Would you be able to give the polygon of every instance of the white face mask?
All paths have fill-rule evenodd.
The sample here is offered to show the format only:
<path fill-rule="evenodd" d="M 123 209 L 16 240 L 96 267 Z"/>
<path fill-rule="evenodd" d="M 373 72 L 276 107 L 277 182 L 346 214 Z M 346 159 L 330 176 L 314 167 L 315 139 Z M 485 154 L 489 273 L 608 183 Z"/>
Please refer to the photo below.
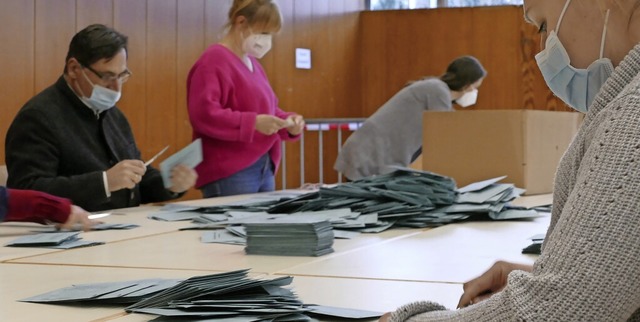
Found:
<path fill-rule="evenodd" d="M 243 51 L 248 54 L 259 59 L 263 57 L 271 48 L 272 44 L 272 35 L 268 34 L 252 34 L 243 40 Z"/>
<path fill-rule="evenodd" d="M 455 101 L 457 104 L 464 108 L 468 107 L 475 104 L 477 100 L 478 93 L 478 89 L 474 89 L 471 91 L 467 92 Z"/>
<path fill-rule="evenodd" d="M 93 87 L 92 92 L 90 97 L 86 97 L 83 92 L 81 98 L 84 102 L 95 110 L 99 113 L 107 110 L 113 107 L 119 100 L 121 96 L 121 92 L 112 90 L 102 86 L 93 84 L 89 79 L 83 69 L 83 74 L 85 78 Z"/>

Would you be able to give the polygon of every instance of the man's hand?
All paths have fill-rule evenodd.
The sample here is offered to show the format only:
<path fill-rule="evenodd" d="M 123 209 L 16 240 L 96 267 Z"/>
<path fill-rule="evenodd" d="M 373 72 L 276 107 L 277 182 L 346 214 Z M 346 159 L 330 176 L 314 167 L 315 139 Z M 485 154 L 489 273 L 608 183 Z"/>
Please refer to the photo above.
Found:
<path fill-rule="evenodd" d="M 508 274 L 514 270 L 522 270 L 531 272 L 533 266 L 511 263 L 503 261 L 498 261 L 488 270 L 480 276 L 470 281 L 463 284 L 463 288 L 464 292 L 460 299 L 457 307 L 460 308 L 483 301 L 492 295 L 500 291 L 506 286 Z"/>
<path fill-rule="evenodd" d="M 302 132 L 305 127 L 305 122 L 303 116 L 299 115 L 295 114 L 297 115 L 291 115 L 287 118 L 286 122 L 289 124 L 293 124 L 287 127 L 288 132 L 292 135 L 294 136 L 298 135 Z"/>
<path fill-rule="evenodd" d="M 276 133 L 281 129 L 287 126 L 287 122 L 275 116 L 265 114 L 257 115 L 256 122 L 255 126 L 257 131 L 265 135 L 272 135 Z"/>
<path fill-rule="evenodd" d="M 108 188 L 112 192 L 127 188 L 127 189 L 131 189 L 142 180 L 142 176 L 146 173 L 146 168 L 141 160 L 123 160 L 108 170 L 106 171 Z"/>
<path fill-rule="evenodd" d="M 70 230 L 75 229 L 76 225 L 80 225 L 84 231 L 89 231 L 95 225 L 101 223 L 98 221 L 89 219 L 89 213 L 80 207 L 75 205 L 71 205 L 71 212 L 66 222 L 62 224 L 58 224 L 55 226 L 59 229 L 63 229 Z"/>
<path fill-rule="evenodd" d="M 198 176 L 196 172 L 192 169 L 183 165 L 178 165 L 171 170 L 171 177 L 172 186 L 168 189 L 175 193 L 180 193 L 185 191 L 189 189 L 194 186 Z"/>

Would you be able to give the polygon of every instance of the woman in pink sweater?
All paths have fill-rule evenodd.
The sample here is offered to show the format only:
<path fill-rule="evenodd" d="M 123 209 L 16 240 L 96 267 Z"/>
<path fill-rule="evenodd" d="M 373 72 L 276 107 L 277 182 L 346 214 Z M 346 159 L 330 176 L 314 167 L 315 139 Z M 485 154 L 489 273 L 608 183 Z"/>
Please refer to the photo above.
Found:
<path fill-rule="evenodd" d="M 227 32 L 223 39 L 206 50 L 192 68 L 187 78 L 187 99 L 189 116 L 193 131 L 193 139 L 202 138 L 203 150 L 203 161 L 196 169 L 198 176 L 196 187 L 202 190 L 204 197 L 211 197 L 271 191 L 275 189 L 274 176 L 281 158 L 281 140 L 296 140 L 304 127 L 303 116 L 282 111 L 278 106 L 278 100 L 258 59 L 262 58 L 270 49 L 272 35 L 281 29 L 282 19 L 278 6 L 271 0 L 234 0 L 228 15 Z"/>

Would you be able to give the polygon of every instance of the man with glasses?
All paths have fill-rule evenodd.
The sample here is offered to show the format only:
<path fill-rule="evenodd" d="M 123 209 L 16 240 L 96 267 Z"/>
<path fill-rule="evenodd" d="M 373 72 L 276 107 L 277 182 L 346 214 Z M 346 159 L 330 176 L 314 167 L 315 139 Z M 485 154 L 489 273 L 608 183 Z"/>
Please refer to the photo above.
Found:
<path fill-rule="evenodd" d="M 132 74 L 127 67 L 127 37 L 108 27 L 96 24 L 87 27 L 76 34 L 71 41 L 63 74 L 56 83 L 35 96 L 25 104 L 12 123 L 7 133 L 5 150 L 8 173 L 8 187 L 43 191 L 55 195 L 68 198 L 88 211 L 95 211 L 136 206 L 142 203 L 164 201 L 179 197 L 182 193 L 194 185 L 197 175 L 192 169 L 180 165 L 172 169 L 172 187 L 165 189 L 159 170 L 144 165 L 127 119 L 115 105 L 121 96 L 122 87 Z"/>

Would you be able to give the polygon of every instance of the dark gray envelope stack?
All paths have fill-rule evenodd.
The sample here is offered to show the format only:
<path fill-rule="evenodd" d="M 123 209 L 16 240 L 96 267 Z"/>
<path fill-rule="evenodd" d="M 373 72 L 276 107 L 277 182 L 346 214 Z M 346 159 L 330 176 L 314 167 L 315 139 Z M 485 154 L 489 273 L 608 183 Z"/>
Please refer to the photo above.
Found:
<path fill-rule="evenodd" d="M 238 270 L 225 273 L 194 277 L 184 280 L 152 279 L 118 282 L 75 285 L 21 300 L 23 302 L 58 304 L 80 304 L 84 306 L 99 305 L 132 304 L 124 310 L 131 313 L 141 313 L 159 315 L 151 321 L 173 321 L 193 322 L 216 321 L 226 322 L 283 321 L 291 322 L 300 321 L 317 321 L 307 315 L 314 315 L 333 320 L 350 319 L 379 318 L 383 313 L 302 303 L 292 291 L 285 287 L 292 283 L 293 277 L 287 276 L 270 279 L 252 279 L 248 277 L 248 270 Z"/>
<path fill-rule="evenodd" d="M 315 219 L 303 218 L 296 218 L 292 216 L 288 216 L 282 218 L 244 223 L 247 241 L 245 250 L 247 254 L 266 255 L 307 256 L 320 256 L 333 252 L 334 233 L 331 225 L 328 221 Z"/>
<path fill-rule="evenodd" d="M 276 321 L 281 318 L 292 321 L 307 321 L 308 317 L 300 313 L 309 311 L 290 290 L 282 287 L 291 284 L 292 277 L 280 277 L 273 279 L 256 280 L 247 277 L 247 270 L 190 278 L 151 297 L 142 300 L 126 308 L 128 312 L 144 313 L 160 315 L 157 321 L 175 321 L 179 319 L 183 320 L 232 318 L 247 321 Z"/>
<path fill-rule="evenodd" d="M 281 217 L 312 217 L 323 218 L 331 224 L 337 236 L 345 232 L 354 233 L 377 233 L 393 227 L 413 227 L 417 228 L 436 227 L 451 223 L 470 220 L 524 220 L 539 217 L 541 212 L 549 212 L 548 207 L 527 208 L 514 206 L 510 203 L 525 191 L 511 184 L 499 183 L 505 176 L 474 183 L 458 189 L 454 180 L 448 177 L 429 172 L 399 167 L 393 167 L 395 171 L 329 187 L 322 187 L 317 191 L 278 198 L 267 196 L 245 200 L 240 203 L 197 208 L 167 209 L 160 213 L 164 218 L 181 218 L 180 213 L 186 214 L 185 219 L 193 220 L 196 225 L 182 229 L 218 229 L 235 225 L 243 225 L 250 219 L 262 218 L 271 220 Z M 244 236 L 230 236 L 234 232 L 219 232 L 203 235 L 203 241 L 230 243 L 231 237 L 237 245 Z M 273 231 L 277 228 L 264 228 Z M 254 253 L 251 246 L 249 253 Z"/>

